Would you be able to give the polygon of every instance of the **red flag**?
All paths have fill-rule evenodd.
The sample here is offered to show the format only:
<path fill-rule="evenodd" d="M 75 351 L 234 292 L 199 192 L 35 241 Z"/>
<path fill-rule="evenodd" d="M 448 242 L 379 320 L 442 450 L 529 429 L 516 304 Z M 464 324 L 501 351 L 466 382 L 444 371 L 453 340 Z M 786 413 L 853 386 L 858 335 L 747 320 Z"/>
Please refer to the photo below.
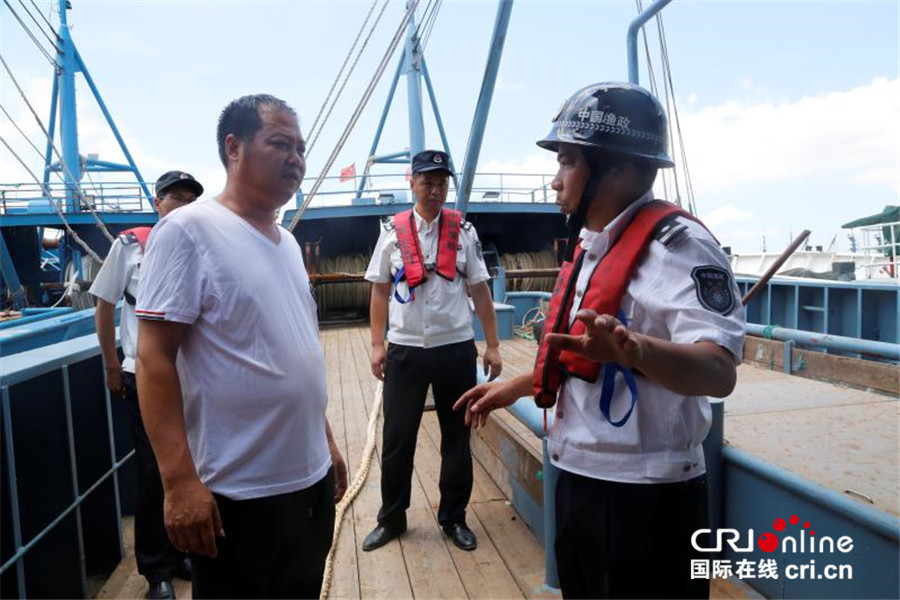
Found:
<path fill-rule="evenodd" d="M 355 162 L 349 166 L 345 167 L 341 170 L 339 179 L 341 183 L 354 179 L 356 175 Z"/>
<path fill-rule="evenodd" d="M 412 178 L 412 174 L 411 167 L 408 167 L 405 174 L 405 178 L 407 182 L 411 181 Z"/>

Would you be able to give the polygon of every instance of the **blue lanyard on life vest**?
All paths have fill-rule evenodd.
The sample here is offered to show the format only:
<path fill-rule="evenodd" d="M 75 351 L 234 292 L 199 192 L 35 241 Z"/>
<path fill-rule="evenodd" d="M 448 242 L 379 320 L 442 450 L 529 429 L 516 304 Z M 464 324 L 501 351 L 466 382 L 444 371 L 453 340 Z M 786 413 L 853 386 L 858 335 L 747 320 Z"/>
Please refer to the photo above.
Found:
<path fill-rule="evenodd" d="M 405 300 L 398 292 L 400 280 L 405 276 L 405 267 L 401 267 L 397 272 L 394 278 L 394 298 L 401 304 L 406 304 L 415 300 L 413 288 L 409 288 L 409 295 Z"/>
<path fill-rule="evenodd" d="M 631 415 L 637 401 L 638 393 L 636 381 L 631 369 L 625 368 L 619 364 L 614 362 L 608 362 L 604 367 L 599 405 L 600 411 L 610 424 L 616 427 L 621 427 L 627 422 Z M 610 417 L 610 408 L 613 396 L 615 385 L 616 372 L 622 372 L 625 381 L 631 393 L 631 405 L 627 412 L 622 419 L 615 421 Z M 627 320 L 621 309 L 616 317 L 627 327 Z"/>

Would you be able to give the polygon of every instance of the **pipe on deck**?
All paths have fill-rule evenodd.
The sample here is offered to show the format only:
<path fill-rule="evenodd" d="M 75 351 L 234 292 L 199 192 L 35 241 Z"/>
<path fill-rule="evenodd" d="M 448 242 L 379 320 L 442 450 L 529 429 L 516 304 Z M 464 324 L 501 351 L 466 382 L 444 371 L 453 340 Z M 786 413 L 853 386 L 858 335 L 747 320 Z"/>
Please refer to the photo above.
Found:
<path fill-rule="evenodd" d="M 751 335 L 782 341 L 788 341 L 822 347 L 833 350 L 856 353 L 863 355 L 883 358 L 896 361 L 900 360 L 900 344 L 896 344 L 871 340 L 867 340 L 835 335 L 785 328 L 772 325 L 767 326 L 758 324 L 746 323 L 746 332 Z"/>

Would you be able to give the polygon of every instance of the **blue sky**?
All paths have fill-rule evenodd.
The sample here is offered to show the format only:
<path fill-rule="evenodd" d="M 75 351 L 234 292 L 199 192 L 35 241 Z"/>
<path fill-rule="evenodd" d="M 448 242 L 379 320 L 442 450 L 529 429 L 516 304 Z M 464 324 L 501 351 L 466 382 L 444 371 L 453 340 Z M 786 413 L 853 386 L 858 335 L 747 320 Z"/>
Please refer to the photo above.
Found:
<path fill-rule="evenodd" d="M 678 109 L 698 210 L 722 242 L 744 252 L 759 251 L 764 235 L 769 250 L 781 250 L 800 229 L 811 228 L 813 244 L 829 245 L 842 223 L 898 202 L 900 191 L 900 11 L 897 2 L 748 2 L 675 0 L 663 13 Z M 298 110 L 304 130 L 311 124 L 372 2 L 95 2 L 75 0 L 68 17 L 79 49 L 147 179 L 173 166 L 191 170 L 214 193 L 225 179 L 216 154 L 214 134 L 217 114 L 229 100 L 244 93 L 267 92 L 283 97 Z M 533 144 L 547 132 L 552 113 L 571 92 L 594 81 L 626 79 L 625 28 L 636 13 L 635 2 L 558 2 L 518 0 L 514 7 L 478 170 L 553 173 L 555 158 Z M 497 3 L 445 0 L 425 53 L 456 163 L 461 166 L 488 49 Z M 404 3 L 392 1 L 310 158 L 306 190 L 314 181 L 401 18 Z M 0 50 L 44 118 L 49 110 L 50 67 L 4 7 L 0 7 Z M 331 172 L 354 162 L 361 171 L 396 63 L 395 57 Z M 114 161 L 121 158 L 85 86 L 79 83 L 81 149 Z M 402 81 L 379 150 L 388 153 L 408 146 L 404 86 Z M 4 72 L 0 78 L 0 102 L 40 147 L 39 130 Z M 2 115 L 0 131 L 37 168 L 41 161 Z M 25 179 L 4 148 L 0 168 L 1 182 Z M 440 143 L 429 112 L 425 110 L 429 146 Z M 655 24 L 649 41 L 655 66 L 659 55 Z M 836 246 L 848 246 L 843 233 Z M 51 3 L 35 1 L 46 12 Z M 645 63 L 641 83 L 648 84 Z"/>

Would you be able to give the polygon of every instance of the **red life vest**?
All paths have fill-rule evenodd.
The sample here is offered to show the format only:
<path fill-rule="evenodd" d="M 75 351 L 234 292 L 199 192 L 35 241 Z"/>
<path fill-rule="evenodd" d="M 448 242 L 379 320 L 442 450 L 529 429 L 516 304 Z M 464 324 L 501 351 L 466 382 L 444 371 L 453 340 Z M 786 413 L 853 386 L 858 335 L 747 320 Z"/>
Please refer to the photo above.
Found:
<path fill-rule="evenodd" d="M 419 243 L 413 210 L 408 210 L 395 215 L 393 220 L 404 266 L 404 271 L 409 288 L 413 288 L 424 282 L 427 277 L 427 270 Z M 459 241 L 461 222 L 461 212 L 452 209 L 442 208 L 441 213 L 438 241 L 436 270 L 439 275 L 449 281 L 453 281 L 456 274 L 456 260 Z"/>
<path fill-rule="evenodd" d="M 153 227 L 134 227 L 120 232 L 120 235 L 125 243 L 133 243 L 136 241 L 139 245 L 142 251 L 146 249 L 146 244 Z"/>
<path fill-rule="evenodd" d="M 594 309 L 598 314 L 616 315 L 632 273 L 643 257 L 643 253 L 661 222 L 677 215 L 700 221 L 670 202 L 655 200 L 641 207 L 598 265 L 591 277 L 580 306 L 586 309 Z M 542 338 L 533 373 L 533 389 L 535 401 L 542 409 L 553 406 L 565 375 L 572 375 L 588 381 L 596 381 L 604 364 L 592 361 L 575 352 L 552 349 Z M 584 257 L 584 251 L 579 244 L 571 262 L 564 262 L 560 270 L 546 316 L 545 332 L 560 333 L 577 336 L 585 333 L 585 325 L 577 319 L 569 329 L 569 315 L 573 306 L 576 284 Z"/>

